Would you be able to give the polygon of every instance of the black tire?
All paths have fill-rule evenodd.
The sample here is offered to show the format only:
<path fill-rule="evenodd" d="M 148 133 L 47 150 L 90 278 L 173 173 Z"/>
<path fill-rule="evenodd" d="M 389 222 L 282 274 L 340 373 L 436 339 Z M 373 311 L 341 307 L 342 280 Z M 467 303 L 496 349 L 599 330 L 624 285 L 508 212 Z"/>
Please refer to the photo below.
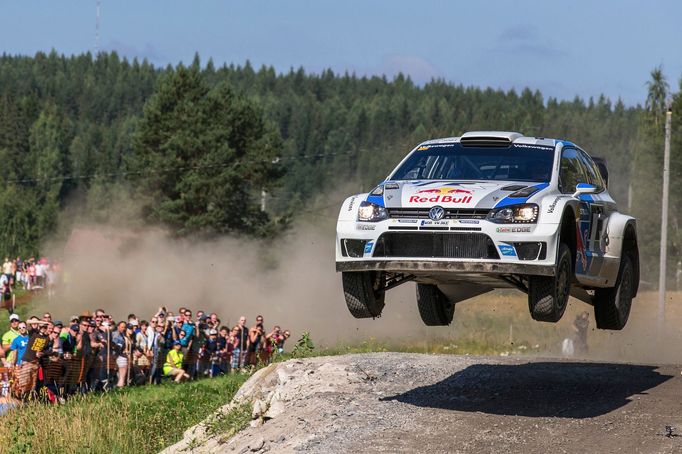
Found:
<path fill-rule="evenodd" d="M 635 285 L 635 272 L 631 256 L 627 253 L 622 256 L 616 286 L 612 288 L 600 289 L 595 289 L 594 303 L 595 317 L 597 328 L 601 329 L 616 330 L 621 330 L 626 324 L 629 317 Z"/>
<path fill-rule="evenodd" d="M 573 266 L 571 253 L 569 247 L 562 242 L 559 246 L 558 256 L 555 276 L 548 277 L 544 276 L 533 276 L 529 277 L 528 296 L 529 310 L 532 318 L 538 321 L 549 322 L 558 322 L 563 315 L 567 306 L 571 284 L 573 279 Z"/>
<path fill-rule="evenodd" d="M 346 302 L 349 312 L 356 318 L 374 318 L 380 316 L 384 307 L 385 296 L 385 292 L 379 291 L 382 277 L 379 273 L 373 272 L 342 272 L 342 283 Z"/>
<path fill-rule="evenodd" d="M 425 325 L 430 326 L 447 326 L 452 322 L 455 308 L 455 304 L 449 301 L 447 297 L 440 291 L 436 285 L 422 284 L 417 284 L 416 288 L 417 302 L 420 315 Z"/>

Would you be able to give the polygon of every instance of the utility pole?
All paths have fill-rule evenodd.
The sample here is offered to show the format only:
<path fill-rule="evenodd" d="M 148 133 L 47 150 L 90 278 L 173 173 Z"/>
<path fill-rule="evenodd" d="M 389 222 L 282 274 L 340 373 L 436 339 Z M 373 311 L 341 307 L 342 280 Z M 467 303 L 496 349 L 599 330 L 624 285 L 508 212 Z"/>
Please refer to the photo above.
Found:
<path fill-rule="evenodd" d="M 659 275 L 659 293 L 658 316 L 658 331 L 659 335 L 663 335 L 665 315 L 666 280 L 667 242 L 668 211 L 669 199 L 669 174 L 670 152 L 671 129 L 672 115 L 672 107 L 669 106 L 666 113 L 664 154 L 663 175 L 662 204 L 661 231 Z"/>
<path fill-rule="evenodd" d="M 101 0 L 97 0 L 96 5 L 96 29 L 95 44 L 94 49 L 96 55 L 99 52 L 100 42 L 100 14 Z"/>

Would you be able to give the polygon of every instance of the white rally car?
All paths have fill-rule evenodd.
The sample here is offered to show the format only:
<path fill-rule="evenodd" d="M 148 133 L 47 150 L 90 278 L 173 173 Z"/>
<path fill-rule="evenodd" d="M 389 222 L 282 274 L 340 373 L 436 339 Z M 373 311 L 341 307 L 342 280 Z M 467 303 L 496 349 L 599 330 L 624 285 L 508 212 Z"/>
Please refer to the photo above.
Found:
<path fill-rule="evenodd" d="M 432 326 L 451 324 L 456 303 L 497 288 L 515 287 L 528 294 L 529 310 L 535 321 L 557 322 L 563 315 L 570 295 L 594 306 L 597 328 L 618 330 L 625 326 L 639 282 L 639 258 L 635 219 L 619 212 L 607 189 L 607 171 L 604 161 L 593 159 L 575 144 L 567 141 L 523 136 L 517 132 L 468 132 L 460 137 L 432 140 L 422 143 L 406 156 L 389 177 L 370 192 L 349 197 L 342 205 L 337 224 L 336 269 L 341 272 L 346 302 L 351 314 L 357 318 L 379 317 L 383 309 L 386 291 L 410 280 L 416 281 L 418 310 L 425 324 Z"/>

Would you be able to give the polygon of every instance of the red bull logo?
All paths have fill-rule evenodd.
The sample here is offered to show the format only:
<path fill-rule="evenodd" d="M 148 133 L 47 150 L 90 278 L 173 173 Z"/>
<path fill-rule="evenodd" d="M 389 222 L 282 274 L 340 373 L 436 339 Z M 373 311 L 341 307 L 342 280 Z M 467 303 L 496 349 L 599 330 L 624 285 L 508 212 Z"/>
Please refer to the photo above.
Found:
<path fill-rule="evenodd" d="M 408 203 L 425 203 L 429 202 L 434 203 L 471 203 L 473 192 L 469 190 L 449 187 L 440 187 L 442 188 L 424 189 L 420 190 L 414 195 L 410 196 Z"/>

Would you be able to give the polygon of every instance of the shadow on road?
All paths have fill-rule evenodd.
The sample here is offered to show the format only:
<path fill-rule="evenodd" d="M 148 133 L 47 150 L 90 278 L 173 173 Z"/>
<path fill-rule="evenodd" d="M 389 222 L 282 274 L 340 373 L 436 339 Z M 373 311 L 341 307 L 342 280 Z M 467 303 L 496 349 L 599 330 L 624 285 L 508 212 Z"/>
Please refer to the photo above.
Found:
<path fill-rule="evenodd" d="M 627 404 L 632 395 L 643 394 L 673 377 L 658 373 L 655 366 L 616 364 L 553 362 L 541 362 L 515 365 L 472 365 L 433 385 L 419 387 L 401 394 L 381 399 L 390 401 L 394 400 L 418 406 L 470 412 L 479 412 L 501 415 L 516 415 L 534 417 L 590 418 L 608 413 Z"/>

